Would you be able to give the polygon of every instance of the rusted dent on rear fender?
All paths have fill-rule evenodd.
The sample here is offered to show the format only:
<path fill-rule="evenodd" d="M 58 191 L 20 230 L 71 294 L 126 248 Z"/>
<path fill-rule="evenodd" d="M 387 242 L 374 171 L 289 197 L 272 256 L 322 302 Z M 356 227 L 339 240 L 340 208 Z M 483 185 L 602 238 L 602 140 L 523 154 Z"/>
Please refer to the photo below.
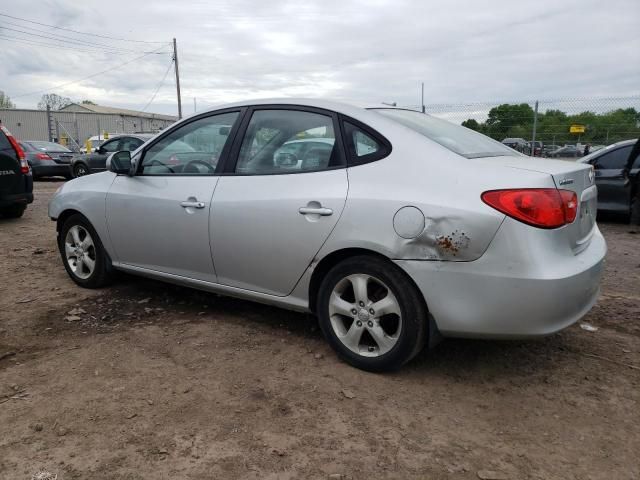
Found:
<path fill-rule="evenodd" d="M 472 243 L 469 233 L 464 229 L 460 227 L 461 218 L 445 217 L 447 218 L 426 218 L 425 227 L 421 234 L 412 239 L 396 238 L 394 247 L 396 258 L 405 259 L 442 260 L 469 261 L 478 257 L 477 252 L 471 250 Z"/>

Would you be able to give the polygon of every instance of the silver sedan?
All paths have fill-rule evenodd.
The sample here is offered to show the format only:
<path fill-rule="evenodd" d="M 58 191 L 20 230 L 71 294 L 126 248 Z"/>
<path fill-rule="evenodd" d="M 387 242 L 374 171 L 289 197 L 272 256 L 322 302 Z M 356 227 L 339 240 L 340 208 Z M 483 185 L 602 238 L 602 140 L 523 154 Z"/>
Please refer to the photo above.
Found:
<path fill-rule="evenodd" d="M 383 107 L 365 108 L 319 100 L 287 99 L 237 103 L 186 118 L 151 139 L 134 152 L 116 152 L 109 157 L 107 172 L 76 179 L 63 185 L 49 204 L 49 215 L 57 224 L 59 250 L 68 275 L 80 286 L 94 288 L 107 284 L 116 270 L 301 311 L 315 312 L 328 343 L 350 364 L 373 372 L 398 368 L 440 337 L 522 338 L 547 335 L 567 327 L 586 314 L 596 301 L 607 246 L 595 222 L 597 193 L 590 165 L 527 157 L 474 131 L 411 110 Z"/>

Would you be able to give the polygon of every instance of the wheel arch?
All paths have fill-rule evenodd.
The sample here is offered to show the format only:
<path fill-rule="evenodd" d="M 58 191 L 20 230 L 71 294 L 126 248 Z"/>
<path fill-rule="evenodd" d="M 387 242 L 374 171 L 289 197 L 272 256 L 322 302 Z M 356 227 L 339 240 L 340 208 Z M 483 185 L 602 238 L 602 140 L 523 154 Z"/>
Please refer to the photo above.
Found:
<path fill-rule="evenodd" d="M 380 259 L 387 262 L 395 268 L 411 283 L 418 293 L 427 313 L 427 342 L 428 348 L 434 348 L 443 338 L 440 332 L 435 319 L 431 313 L 428 304 L 424 295 L 412 277 L 403 269 L 394 264 L 391 258 L 379 252 L 370 249 L 354 247 L 349 247 L 336 250 L 328 254 L 320 260 L 314 269 L 309 283 L 308 296 L 310 310 L 313 314 L 317 314 L 316 310 L 318 296 L 321 283 L 324 278 L 331 269 L 339 263 L 349 258 L 357 256 L 367 256 Z"/>
<path fill-rule="evenodd" d="M 367 256 L 380 259 L 387 262 L 403 274 L 416 289 L 420 294 L 420 296 L 428 312 L 428 306 L 424 296 L 413 279 L 402 269 L 396 266 L 389 257 L 374 250 L 364 248 L 350 247 L 333 251 L 321 259 L 314 268 L 309 284 L 308 299 L 309 297 L 309 309 L 315 314 L 317 300 L 320 286 L 327 273 L 336 265 L 345 260 L 357 256 Z"/>
<path fill-rule="evenodd" d="M 59 233 L 66 220 L 75 214 L 79 214 L 86 218 L 88 217 L 78 210 L 73 209 L 69 208 L 61 212 L 58 216 L 56 220 L 56 231 Z"/>

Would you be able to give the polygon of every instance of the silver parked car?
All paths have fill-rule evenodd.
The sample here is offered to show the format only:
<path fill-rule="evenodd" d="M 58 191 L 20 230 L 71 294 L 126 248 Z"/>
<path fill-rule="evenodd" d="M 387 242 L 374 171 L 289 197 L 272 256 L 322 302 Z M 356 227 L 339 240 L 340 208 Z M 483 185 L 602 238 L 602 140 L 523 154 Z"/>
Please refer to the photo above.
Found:
<path fill-rule="evenodd" d="M 233 104 L 183 119 L 133 152 L 117 152 L 108 157 L 108 171 L 76 179 L 63 185 L 49 204 L 49 216 L 57 221 L 58 243 L 65 268 L 75 283 L 89 288 L 105 285 L 116 270 L 316 314 L 325 337 L 342 358 L 356 367 L 376 371 L 398 368 L 440 336 L 516 338 L 544 336 L 567 327 L 586 314 L 596 301 L 607 246 L 595 222 L 597 194 L 591 165 L 527 157 L 476 132 L 414 111 L 386 107 L 364 108 L 319 100 L 285 99 Z"/>

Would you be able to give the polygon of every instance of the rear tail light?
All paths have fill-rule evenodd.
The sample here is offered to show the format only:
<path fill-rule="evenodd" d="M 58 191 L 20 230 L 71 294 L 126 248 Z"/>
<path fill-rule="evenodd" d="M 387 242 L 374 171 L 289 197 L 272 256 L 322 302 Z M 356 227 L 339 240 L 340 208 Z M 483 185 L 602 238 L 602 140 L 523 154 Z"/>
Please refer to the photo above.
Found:
<path fill-rule="evenodd" d="M 553 188 L 542 188 L 538 189 L 519 189 L 497 190 L 484 192 L 481 197 L 485 203 L 499 211 L 519 221 L 535 227 L 549 229 L 557 228 L 574 221 L 577 213 L 577 196 L 575 192 L 568 190 L 560 190 Z"/>
<path fill-rule="evenodd" d="M 42 160 L 52 160 L 52 159 L 48 154 L 44 153 L 37 153 L 36 156 L 37 159 Z"/>
<path fill-rule="evenodd" d="M 5 135 L 12 146 L 20 162 L 21 173 L 27 174 L 30 172 L 30 168 L 26 159 L 25 154 L 22 148 L 15 138 L 6 127 L 0 125 L 0 128 Z"/>

